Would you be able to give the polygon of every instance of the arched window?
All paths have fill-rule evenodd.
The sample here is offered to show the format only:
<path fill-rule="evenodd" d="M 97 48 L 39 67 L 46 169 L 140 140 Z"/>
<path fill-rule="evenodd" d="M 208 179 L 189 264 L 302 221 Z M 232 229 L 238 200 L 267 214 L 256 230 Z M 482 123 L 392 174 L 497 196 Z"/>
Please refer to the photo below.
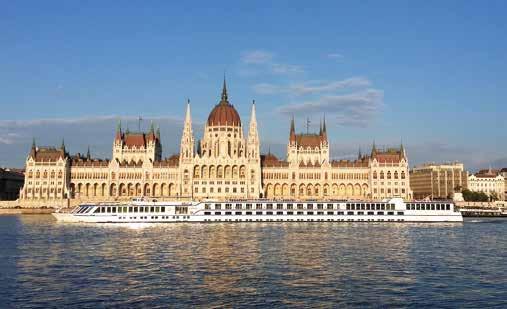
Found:
<path fill-rule="evenodd" d="M 395 171 L 394 174 L 394 179 L 398 179 L 398 175 L 399 176 L 397 171 Z"/>
<path fill-rule="evenodd" d="M 384 173 L 382 170 L 380 173 L 380 179 L 384 179 Z"/>
<path fill-rule="evenodd" d="M 401 173 L 401 179 L 405 179 L 406 175 L 405 177 L 405 173 L 403 170 Z"/>
<path fill-rule="evenodd" d="M 373 173 L 373 179 L 377 179 L 377 173 L 375 170 Z"/>
<path fill-rule="evenodd" d="M 387 179 L 391 179 L 391 173 L 389 170 L 387 173 Z"/>

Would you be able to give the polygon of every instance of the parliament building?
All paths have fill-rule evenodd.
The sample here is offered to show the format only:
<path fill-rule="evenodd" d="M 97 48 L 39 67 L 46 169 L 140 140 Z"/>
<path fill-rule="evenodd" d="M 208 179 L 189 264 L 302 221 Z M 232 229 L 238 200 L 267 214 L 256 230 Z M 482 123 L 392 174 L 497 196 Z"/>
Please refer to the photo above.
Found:
<path fill-rule="evenodd" d="M 256 199 L 260 198 L 312 200 L 319 199 L 371 199 L 375 200 L 392 197 L 412 198 L 409 182 L 409 165 L 403 145 L 395 149 L 380 150 L 373 144 L 370 155 L 359 154 L 356 160 L 330 160 L 330 149 L 325 119 L 318 133 L 296 133 L 294 118 L 290 123 L 286 158 L 280 159 L 271 153 L 261 154 L 254 102 L 252 105 L 250 119 L 246 137 L 240 115 L 229 101 L 225 79 L 220 102 L 215 105 L 208 118 L 201 139 L 196 142 L 192 127 L 190 103 L 186 104 L 186 114 L 182 134 L 179 153 L 163 159 L 159 130 L 152 125 L 148 132 L 131 132 L 118 125 L 113 143 L 111 161 L 92 158 L 89 152 L 85 155 L 69 155 L 63 142 L 60 147 L 37 147 L 34 141 L 26 161 L 25 183 L 20 192 L 20 203 L 26 207 L 69 205 L 89 201 L 123 200 L 144 196 L 162 199 L 222 200 L 231 199 Z"/>

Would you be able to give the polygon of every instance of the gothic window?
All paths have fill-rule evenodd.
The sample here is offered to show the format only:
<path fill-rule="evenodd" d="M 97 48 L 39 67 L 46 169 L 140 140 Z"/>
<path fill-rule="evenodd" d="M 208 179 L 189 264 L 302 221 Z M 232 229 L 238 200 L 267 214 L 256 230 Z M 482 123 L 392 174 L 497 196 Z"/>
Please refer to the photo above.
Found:
<path fill-rule="evenodd" d="M 396 170 L 394 173 L 394 179 L 398 179 L 398 173 Z"/>
<path fill-rule="evenodd" d="M 384 179 L 384 173 L 382 170 L 380 173 L 380 179 Z"/>
<path fill-rule="evenodd" d="M 387 179 L 391 179 L 391 173 L 389 170 L 387 173 Z"/>
<path fill-rule="evenodd" d="M 405 173 L 403 170 L 401 173 L 401 179 L 405 179 Z"/>

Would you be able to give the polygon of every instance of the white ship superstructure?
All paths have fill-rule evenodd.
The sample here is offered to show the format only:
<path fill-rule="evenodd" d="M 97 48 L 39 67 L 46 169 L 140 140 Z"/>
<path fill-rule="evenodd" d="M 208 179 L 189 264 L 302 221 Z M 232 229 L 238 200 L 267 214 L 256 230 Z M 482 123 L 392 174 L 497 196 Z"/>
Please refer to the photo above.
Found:
<path fill-rule="evenodd" d="M 325 222 L 462 222 L 464 218 L 451 201 L 421 201 L 405 202 L 400 198 L 393 198 L 389 200 L 377 201 L 368 201 L 352 200 L 340 201 L 336 200 L 324 201 L 254 200 L 209 201 L 195 202 L 145 200 L 137 199 L 127 203 L 112 203 L 82 204 L 69 213 L 52 213 L 58 221 L 69 222 L 111 223 L 159 223 L 182 222 Z"/>

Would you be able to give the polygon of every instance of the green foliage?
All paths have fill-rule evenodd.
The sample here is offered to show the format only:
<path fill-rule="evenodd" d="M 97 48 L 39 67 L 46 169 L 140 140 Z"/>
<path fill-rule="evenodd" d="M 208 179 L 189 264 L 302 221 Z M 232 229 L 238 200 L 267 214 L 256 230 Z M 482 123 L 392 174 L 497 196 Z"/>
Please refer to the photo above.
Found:
<path fill-rule="evenodd" d="M 471 191 L 467 189 L 463 189 L 462 191 L 463 197 L 465 201 L 478 202 L 487 202 L 490 200 L 488 195 L 483 192 L 481 192 Z"/>

